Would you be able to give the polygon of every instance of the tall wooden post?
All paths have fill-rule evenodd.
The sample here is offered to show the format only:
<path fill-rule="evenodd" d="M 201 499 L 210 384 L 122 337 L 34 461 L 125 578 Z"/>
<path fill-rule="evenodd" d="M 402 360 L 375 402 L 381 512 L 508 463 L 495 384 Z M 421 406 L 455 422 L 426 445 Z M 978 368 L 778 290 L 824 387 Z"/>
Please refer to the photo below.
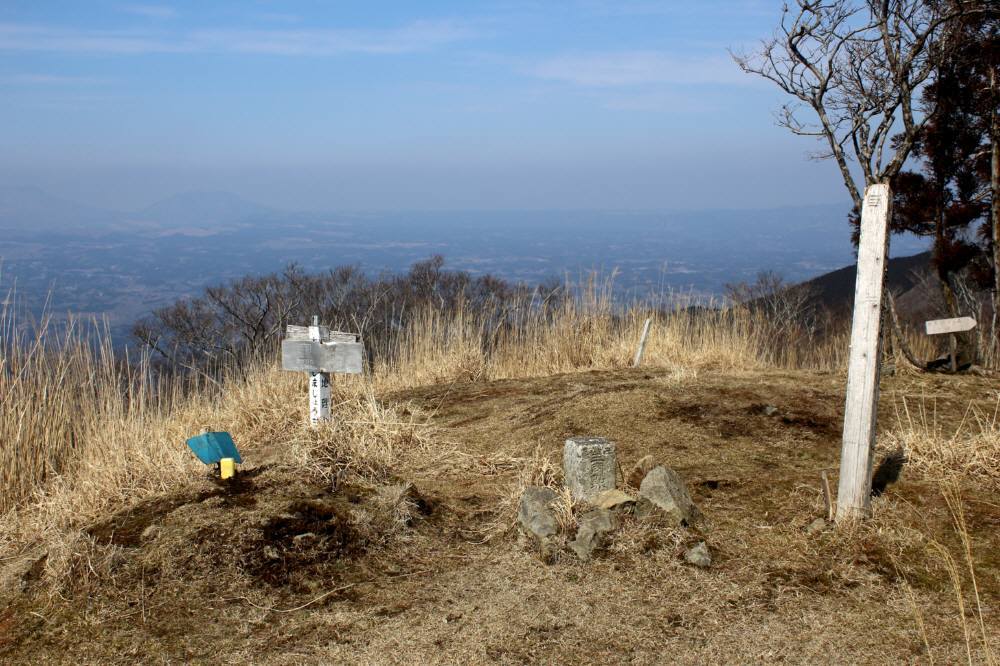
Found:
<path fill-rule="evenodd" d="M 887 262 L 889 216 L 892 192 L 887 184 L 875 184 L 867 188 L 863 202 L 849 362 L 837 508 L 837 521 L 865 516 L 870 508 L 871 480 L 875 439 L 881 358 L 881 322 L 883 310 L 884 279 Z"/>
<path fill-rule="evenodd" d="M 309 387 L 309 405 L 310 423 L 314 425 L 321 421 L 326 421 L 330 419 L 330 375 L 325 372 L 310 372 Z M 309 328 L 309 338 L 311 342 L 320 343 L 322 339 L 318 318 L 314 315 L 312 324 Z"/>

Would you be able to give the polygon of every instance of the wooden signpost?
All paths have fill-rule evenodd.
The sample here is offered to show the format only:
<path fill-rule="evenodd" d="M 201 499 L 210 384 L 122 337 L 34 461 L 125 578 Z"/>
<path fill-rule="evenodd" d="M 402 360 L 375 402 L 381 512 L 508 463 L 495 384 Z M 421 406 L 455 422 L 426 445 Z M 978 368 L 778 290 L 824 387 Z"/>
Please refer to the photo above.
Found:
<path fill-rule="evenodd" d="M 872 465 L 875 440 L 881 354 L 881 320 L 883 309 L 883 288 L 888 248 L 888 221 L 892 193 L 886 183 L 868 186 L 863 201 L 854 306 L 849 358 L 845 413 L 836 517 L 838 521 L 867 515 L 870 507 Z"/>
<path fill-rule="evenodd" d="M 927 335 L 938 335 L 949 334 L 950 338 L 950 368 L 952 372 L 957 372 L 958 367 L 957 358 L 957 340 L 954 334 L 971 330 L 976 327 L 976 322 L 974 318 L 970 317 L 958 317 L 948 319 L 932 320 L 925 322 L 925 328 Z"/>
<path fill-rule="evenodd" d="M 330 418 L 330 373 L 359 374 L 363 369 L 363 346 L 358 335 L 333 331 L 318 324 L 318 317 L 313 317 L 313 325 L 307 327 L 291 325 L 287 327 L 286 337 L 282 342 L 282 368 L 291 371 L 309 372 L 309 409 L 310 423 L 314 425 Z"/>
<path fill-rule="evenodd" d="M 639 367 L 642 362 L 649 335 L 652 319 L 648 317 L 645 321 L 643 329 L 637 350 L 633 360 L 633 367 Z"/>

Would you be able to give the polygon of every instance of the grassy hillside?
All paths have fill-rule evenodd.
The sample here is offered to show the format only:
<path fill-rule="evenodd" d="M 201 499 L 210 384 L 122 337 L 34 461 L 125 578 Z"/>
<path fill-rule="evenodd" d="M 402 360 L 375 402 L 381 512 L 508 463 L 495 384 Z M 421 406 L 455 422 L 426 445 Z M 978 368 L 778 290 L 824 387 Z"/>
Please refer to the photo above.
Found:
<path fill-rule="evenodd" d="M 646 312 L 613 312 L 606 299 L 593 295 L 538 314 L 527 326 L 485 330 L 473 312 L 446 317 L 429 310 L 401 335 L 391 356 L 365 376 L 336 379 L 334 421 L 311 429 L 306 423 L 306 378 L 279 370 L 271 356 L 213 378 L 200 375 L 155 379 L 142 359 L 118 360 L 79 330 L 60 340 L 20 335 L 14 321 L 6 321 L 0 378 L 3 503 L 0 536 L 0 660 L 13 663 L 253 662 L 258 663 L 630 663 L 768 661 L 995 661 L 997 642 L 1000 460 L 995 379 L 905 373 L 886 379 L 880 409 L 880 455 L 901 446 L 910 457 L 901 481 L 875 500 L 873 519 L 846 529 L 813 524 L 824 513 L 818 473 L 836 474 L 847 340 L 833 336 L 821 344 L 746 312 L 679 311 L 655 319 L 644 368 L 628 368 Z M 559 485 L 562 440 L 578 434 L 606 435 L 618 443 L 623 472 L 645 454 L 680 471 L 706 518 L 690 530 L 675 529 L 655 519 L 628 517 L 596 561 L 581 564 L 568 550 L 546 565 L 514 529 L 517 497 L 526 484 Z M 184 440 L 204 427 L 231 431 L 247 461 L 234 483 L 221 483 L 185 450 Z M 716 562 L 707 571 L 686 566 L 679 554 L 695 538 L 708 542 Z M 566 504 L 560 518 L 570 529 L 585 506 Z"/>

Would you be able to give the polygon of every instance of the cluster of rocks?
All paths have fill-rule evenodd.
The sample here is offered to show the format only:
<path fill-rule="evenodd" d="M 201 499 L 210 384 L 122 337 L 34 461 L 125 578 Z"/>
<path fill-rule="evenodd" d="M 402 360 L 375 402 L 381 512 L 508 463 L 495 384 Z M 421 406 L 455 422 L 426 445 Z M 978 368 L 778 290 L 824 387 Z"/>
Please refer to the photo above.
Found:
<path fill-rule="evenodd" d="M 609 534 L 618 528 L 623 517 L 631 513 L 640 519 L 655 516 L 676 527 L 686 527 L 700 517 L 700 511 L 691 498 L 682 478 L 668 466 L 656 465 L 650 455 L 638 461 L 626 478 L 629 486 L 639 490 L 634 497 L 616 485 L 618 465 L 614 443 L 600 437 L 578 437 L 565 440 L 563 460 L 564 486 L 577 510 L 575 535 L 563 534 L 555 507 L 561 495 L 556 489 L 544 486 L 532 486 L 525 489 L 520 502 L 518 519 L 522 531 L 538 544 L 544 560 L 549 561 L 563 542 L 583 561 L 588 561 L 603 544 Z M 711 554 L 703 540 L 687 550 L 684 556 L 686 562 L 705 568 L 711 564 Z"/>

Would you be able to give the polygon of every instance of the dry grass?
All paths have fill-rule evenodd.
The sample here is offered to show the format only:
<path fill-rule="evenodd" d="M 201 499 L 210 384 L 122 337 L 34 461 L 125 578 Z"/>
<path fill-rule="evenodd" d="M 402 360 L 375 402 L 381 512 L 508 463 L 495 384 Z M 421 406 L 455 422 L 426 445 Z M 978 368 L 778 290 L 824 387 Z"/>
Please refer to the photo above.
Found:
<path fill-rule="evenodd" d="M 62 333 L 53 331 L 45 320 L 37 327 L 21 327 L 9 309 L 0 313 L 0 490 L 0 514 L 10 510 L 46 485 L 59 486 L 69 483 L 78 468 L 93 468 L 93 473 L 105 474 L 109 458 L 139 458 L 129 474 L 146 477 L 147 481 L 176 472 L 179 460 L 151 445 L 145 452 L 144 434 L 148 421 L 160 418 L 177 403 L 179 385 L 159 384 L 150 379 L 148 365 L 143 358 L 133 363 L 116 359 L 106 337 L 98 328 L 73 320 Z M 96 480 L 78 490 L 84 495 L 113 495 L 120 484 Z M 151 469 L 143 468 L 147 460 Z"/>
<path fill-rule="evenodd" d="M 980 663 L 992 666 L 997 663 L 993 645 L 997 637 L 987 627 L 990 622 L 987 618 L 979 584 L 979 570 L 973 550 L 973 540 L 966 517 L 966 506 L 963 500 L 960 481 L 953 477 L 941 482 L 941 494 L 947 507 L 958 543 L 952 547 L 929 535 L 922 535 L 926 550 L 936 563 L 950 584 L 954 603 L 954 617 L 951 623 L 960 630 L 967 663 L 972 664 Z M 926 616 L 933 611 L 942 611 L 940 607 L 934 609 L 922 608 L 906 576 L 897 564 L 896 568 L 902 579 L 909 603 L 930 663 L 935 663 L 935 654 L 941 650 L 930 637 Z"/>
<path fill-rule="evenodd" d="M 910 465 L 924 475 L 934 479 L 945 479 L 955 476 L 963 477 L 981 484 L 985 487 L 1000 491 L 1000 397 L 995 398 L 992 410 L 985 410 L 974 402 L 970 403 L 958 425 L 947 427 L 939 420 L 936 400 L 910 399 L 904 396 L 895 405 L 897 425 L 882 438 L 883 447 L 902 448 L 906 454 Z"/>
<path fill-rule="evenodd" d="M 678 302 L 670 311 L 654 310 L 638 305 L 622 309 L 611 300 L 610 284 L 600 285 L 592 279 L 577 295 L 553 305 L 544 303 L 515 307 L 498 319 L 488 307 L 476 313 L 461 308 L 453 315 L 430 309 L 419 314 L 398 339 L 394 350 L 375 370 L 376 386 L 388 390 L 453 381 L 488 380 L 545 376 L 562 372 L 621 369 L 631 365 L 647 317 L 653 320 L 642 364 L 691 374 L 701 368 L 743 371 L 765 368 L 806 368 L 835 370 L 846 366 L 847 335 L 842 326 L 822 337 L 794 323 L 772 323 L 763 311 L 743 307 L 691 306 Z"/>
<path fill-rule="evenodd" d="M 386 482 L 397 459 L 423 447 L 426 419 L 401 407 L 403 414 L 378 402 L 365 378 L 337 381 L 332 398 L 338 419 L 314 429 L 306 424 L 306 375 L 283 372 L 269 359 L 212 380 L 198 374 L 164 380 L 151 372 L 147 359 L 116 359 L 104 331 L 75 322 L 63 333 L 45 324 L 20 330 L 12 316 L 0 320 L 0 490 L 0 559 L 31 549 L 48 551 L 46 566 L 50 579 L 59 580 L 78 568 L 72 562 L 87 561 L 84 571 L 96 569 L 79 530 L 117 511 L 193 483 L 205 470 L 186 449 L 185 440 L 205 428 L 230 431 L 248 462 L 276 464 L 292 471 L 291 476 L 330 483 L 342 479 Z"/>

